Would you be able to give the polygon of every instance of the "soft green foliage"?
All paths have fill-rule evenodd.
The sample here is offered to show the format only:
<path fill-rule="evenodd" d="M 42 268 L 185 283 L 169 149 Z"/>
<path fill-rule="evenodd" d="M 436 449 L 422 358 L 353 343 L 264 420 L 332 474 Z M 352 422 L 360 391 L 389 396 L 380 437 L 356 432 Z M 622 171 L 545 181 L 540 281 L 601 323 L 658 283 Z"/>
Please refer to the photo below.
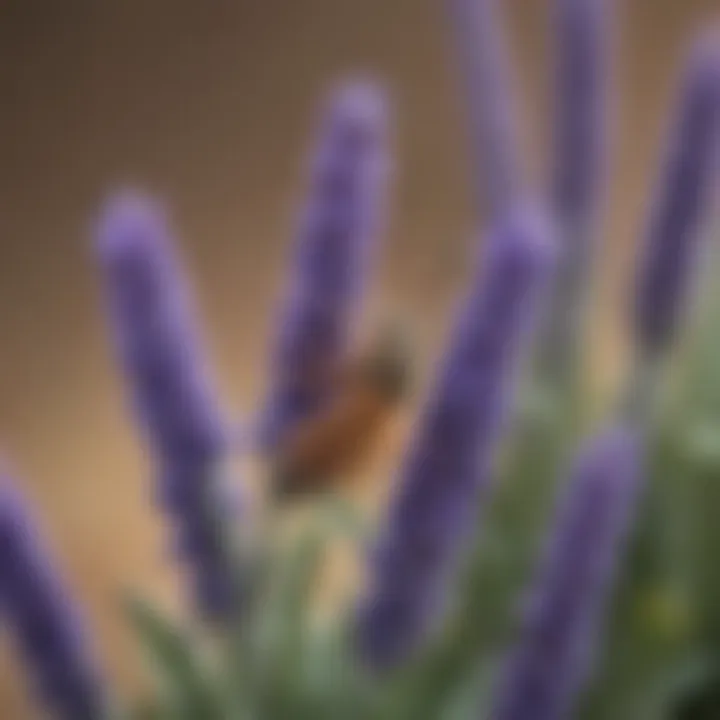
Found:
<path fill-rule="evenodd" d="M 218 715 L 220 700 L 194 645 L 185 632 L 171 623 L 149 605 L 139 600 L 131 600 L 128 604 L 128 613 L 143 643 L 150 664 L 156 676 L 160 710 L 155 711 L 163 717 L 187 718 L 210 717 Z M 140 714 L 144 717 L 148 710 L 144 707 Z"/>

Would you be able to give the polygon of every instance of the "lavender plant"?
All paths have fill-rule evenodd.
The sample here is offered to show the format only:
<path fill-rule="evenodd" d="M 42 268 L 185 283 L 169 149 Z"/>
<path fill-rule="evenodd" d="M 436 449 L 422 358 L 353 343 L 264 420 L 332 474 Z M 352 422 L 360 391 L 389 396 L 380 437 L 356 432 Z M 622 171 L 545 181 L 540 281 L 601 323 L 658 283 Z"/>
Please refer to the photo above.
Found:
<path fill-rule="evenodd" d="M 381 229 L 389 162 L 387 154 L 387 111 L 381 90 L 370 83 L 347 83 L 332 95 L 321 124 L 320 136 L 310 169 L 310 199 L 301 217 L 287 296 L 284 300 L 278 335 L 274 350 L 270 394 L 260 432 L 260 440 L 267 449 L 273 449 L 302 420 L 318 412 L 328 401 L 327 377 L 337 372 L 346 356 L 359 302 L 362 298 L 374 255 L 375 236 Z"/>
<path fill-rule="evenodd" d="M 104 716 L 109 707 L 109 699 L 80 619 L 80 613 L 57 574 L 23 501 L 9 478 L 2 477 L 0 499 L 0 606 L 10 625 L 14 643 L 26 665 L 33 689 L 41 701 L 54 716 L 69 720 L 87 720 Z"/>
<path fill-rule="evenodd" d="M 188 290 L 184 285 L 165 219 L 152 204 L 139 197 L 122 197 L 112 201 L 102 214 L 97 232 L 97 252 L 105 283 L 108 312 L 112 320 L 118 354 L 127 379 L 139 420 L 149 442 L 159 479 L 157 495 L 163 507 L 174 516 L 177 533 L 176 546 L 179 555 L 193 567 L 197 607 L 208 617 L 227 615 L 239 601 L 236 573 L 219 539 L 217 514 L 225 507 L 211 498 L 218 493 L 216 475 L 226 449 L 227 432 L 211 387 L 199 346 Z"/>
<path fill-rule="evenodd" d="M 523 213 L 499 223 L 489 241 L 481 272 L 460 315 L 446 361 L 440 370 L 438 383 L 416 431 L 385 526 L 385 535 L 378 546 L 370 580 L 371 589 L 359 621 L 358 644 L 362 655 L 370 665 L 382 668 L 402 661 L 424 636 L 430 617 L 440 612 L 436 602 L 463 542 L 472 529 L 475 508 L 494 474 L 494 453 L 512 401 L 512 390 L 518 357 L 523 351 L 544 284 L 551 270 L 552 248 L 541 218 Z"/>
<path fill-rule="evenodd" d="M 581 357 L 585 292 L 598 243 L 606 170 L 609 8 L 599 0 L 555 0 L 557 114 L 548 189 L 534 188 L 521 167 L 509 63 L 497 5 L 493 0 L 448 0 L 468 97 L 479 224 L 487 217 L 488 233 L 433 387 L 419 418 L 378 531 L 372 536 L 338 500 L 319 498 L 308 535 L 289 544 L 277 542 L 276 512 L 258 522 L 242 495 L 246 478 L 229 476 L 231 443 L 202 353 L 185 283 L 162 212 L 143 195 L 112 199 L 96 229 L 96 249 L 117 353 L 157 477 L 159 507 L 168 514 L 193 583 L 191 615 L 174 620 L 138 599 L 129 604 L 129 616 L 154 661 L 158 692 L 138 705 L 112 706 L 78 627 L 78 618 L 8 480 L 0 490 L 0 607 L 37 693 L 38 706 L 57 718 L 107 720 L 111 718 L 429 720 L 700 720 L 720 717 L 720 574 L 716 567 L 720 473 L 720 295 L 714 287 L 720 252 L 711 242 L 720 142 L 720 43 L 704 34 L 694 46 L 681 79 L 673 125 L 638 259 L 627 324 L 633 351 L 624 382 L 600 426 L 588 411 Z M 387 130 L 383 94 L 373 86 L 351 83 L 333 92 L 325 115 L 273 356 L 269 398 L 261 413 L 260 443 L 266 486 L 276 483 L 277 457 L 290 434 L 323 413 L 340 391 L 338 370 L 353 353 L 355 321 L 369 279 L 374 238 L 381 223 L 387 161 Z M 348 531 L 367 567 L 367 583 L 343 611 L 317 617 L 314 591 L 327 545 Z M 239 490 L 241 503 L 229 502 L 229 490 Z M 251 526 L 263 542 L 239 530 Z"/>

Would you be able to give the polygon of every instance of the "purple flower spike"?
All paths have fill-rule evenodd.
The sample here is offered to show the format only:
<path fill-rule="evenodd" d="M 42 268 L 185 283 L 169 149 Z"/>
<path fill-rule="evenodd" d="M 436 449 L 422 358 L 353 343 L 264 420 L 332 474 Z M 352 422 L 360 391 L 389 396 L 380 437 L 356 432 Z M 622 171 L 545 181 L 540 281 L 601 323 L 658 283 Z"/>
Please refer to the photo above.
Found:
<path fill-rule="evenodd" d="M 165 218 L 150 202 L 140 197 L 127 195 L 111 201 L 103 214 L 98 231 L 98 252 L 104 275 L 110 309 L 115 326 L 118 351 L 131 387 L 139 418 L 149 435 L 153 450 L 164 465 L 172 466 L 206 462 L 217 457 L 223 449 L 224 441 L 222 424 L 200 352 L 189 296 L 173 248 Z"/>
<path fill-rule="evenodd" d="M 24 660 L 38 698 L 52 716 L 64 720 L 99 720 L 108 717 L 104 691 L 96 670 L 95 658 L 91 656 L 74 606 L 55 574 L 50 559 L 44 551 L 24 506 L 7 479 L 0 475 L 0 615 L 6 622 Z"/>
<path fill-rule="evenodd" d="M 201 354 L 187 289 L 174 253 L 168 227 L 162 215 L 148 200 L 135 196 L 125 196 L 112 200 L 102 216 L 97 235 L 97 248 L 104 275 L 106 294 L 120 360 L 129 384 L 138 416 L 147 434 L 161 480 L 160 497 L 162 503 L 174 517 L 179 535 L 177 545 L 179 552 L 191 566 L 196 578 L 197 604 L 204 614 L 213 616 L 227 611 L 232 601 L 231 580 L 220 545 L 217 519 L 211 498 L 213 475 L 225 449 L 225 429 Z"/>
<path fill-rule="evenodd" d="M 557 38 L 556 75 L 556 129 L 554 138 L 553 201 L 557 216 L 565 232 L 585 234 L 596 217 L 605 174 L 603 164 L 606 156 L 607 82 L 608 78 L 607 55 L 609 21 L 608 0 L 556 0 L 554 12 Z"/>
<path fill-rule="evenodd" d="M 617 427 L 597 437 L 579 457 L 553 530 L 549 550 L 534 588 L 516 647 L 511 654 L 503 675 L 492 716 L 494 720 L 561 720 L 571 717 L 575 703 L 589 676 L 596 644 L 611 591 L 616 570 L 631 523 L 641 483 L 640 460 L 641 445 L 637 434 L 627 428 Z"/>
<path fill-rule="evenodd" d="M 712 197 L 720 147 L 720 43 L 716 34 L 702 39 L 695 48 L 685 74 L 674 131 L 655 203 L 652 208 L 646 236 L 646 247 L 639 266 L 635 313 L 635 329 L 642 352 L 647 355 L 657 355 L 672 341 L 677 321 L 690 280 L 703 220 Z"/>
<path fill-rule="evenodd" d="M 346 352 L 359 303 L 366 285 L 375 237 L 381 228 L 389 164 L 387 154 L 387 115 L 384 96 L 371 84 L 355 83 L 345 85 L 332 94 L 320 127 L 320 136 L 310 170 L 310 196 L 302 217 L 295 248 L 288 294 L 281 311 L 279 336 L 275 343 L 268 403 L 262 420 L 261 441 L 266 449 L 274 449 L 296 424 L 317 411 L 327 398 L 330 382 Z"/>
<path fill-rule="evenodd" d="M 523 191 L 524 181 L 514 93 L 514 80 L 508 51 L 498 13 L 497 0 L 448 0 L 451 21 L 455 32 L 459 65 L 469 104 L 470 135 L 477 189 L 479 212 L 489 212 L 493 219 L 513 208 Z"/>
<path fill-rule="evenodd" d="M 552 270 L 554 253 L 538 216 L 515 213 L 507 217 L 490 238 L 481 274 L 476 280 L 463 310 L 433 396 L 422 416 L 400 476 L 398 490 L 390 509 L 385 532 L 373 561 L 370 594 L 359 614 L 358 641 L 360 653 L 369 666 L 377 668 L 400 663 L 419 644 L 437 613 L 446 582 L 476 516 L 479 495 L 490 479 L 495 451 L 512 398 L 513 375 L 538 308 L 539 293 Z"/>
<path fill-rule="evenodd" d="M 554 34 L 556 38 L 555 77 L 555 116 L 551 165 L 550 200 L 558 227 L 561 251 L 555 284 L 538 343 L 538 369 L 546 382 L 559 378 L 566 384 L 576 364 L 586 306 L 588 278 L 605 189 L 607 148 L 609 77 L 608 67 L 610 18 L 609 0 L 554 0 Z"/>

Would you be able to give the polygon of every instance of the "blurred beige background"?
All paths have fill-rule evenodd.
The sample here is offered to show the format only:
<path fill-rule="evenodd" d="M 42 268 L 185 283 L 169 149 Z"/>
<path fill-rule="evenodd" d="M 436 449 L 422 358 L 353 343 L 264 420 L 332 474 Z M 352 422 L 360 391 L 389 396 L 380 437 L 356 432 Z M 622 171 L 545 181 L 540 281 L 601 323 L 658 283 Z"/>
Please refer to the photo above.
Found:
<path fill-rule="evenodd" d="M 118 183 L 137 182 L 167 198 L 183 231 L 183 248 L 194 275 L 218 376 L 228 404 L 241 418 L 261 394 L 267 335 L 292 227 L 292 210 L 315 105 L 328 83 L 349 71 L 375 72 L 388 86 L 395 103 L 398 169 L 393 218 L 377 289 L 380 302 L 412 312 L 425 369 L 436 355 L 454 295 L 463 278 L 473 221 L 461 109 L 439 0 L 65 0 L 0 0 L 0 452 L 13 464 L 55 545 L 58 557 L 86 605 L 107 670 L 126 689 L 134 685 L 138 662 L 116 606 L 116 590 L 133 585 L 165 599 L 174 597 L 174 576 L 167 567 L 162 529 L 148 505 L 149 484 L 141 450 L 125 412 L 122 394 L 107 347 L 86 229 L 101 195 Z M 637 235 L 675 68 L 692 30 L 720 12 L 717 0 L 618 0 L 620 33 L 616 69 L 620 88 L 610 210 L 607 217 L 597 318 L 593 330 L 603 363 L 611 362 L 628 262 Z M 526 142 L 534 167 L 541 171 L 549 105 L 547 0 L 505 1 L 524 93 Z M 6 646 L 0 653 L 0 717 L 9 720 L 28 718 Z"/>

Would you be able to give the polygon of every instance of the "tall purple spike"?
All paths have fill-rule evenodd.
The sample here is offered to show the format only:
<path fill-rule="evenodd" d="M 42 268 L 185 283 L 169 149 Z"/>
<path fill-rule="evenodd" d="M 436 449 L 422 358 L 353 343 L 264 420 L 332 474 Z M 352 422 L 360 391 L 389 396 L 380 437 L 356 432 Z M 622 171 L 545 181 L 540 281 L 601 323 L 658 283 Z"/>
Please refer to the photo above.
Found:
<path fill-rule="evenodd" d="M 633 516 L 641 483 L 641 441 L 634 429 L 618 426 L 596 437 L 579 456 L 553 528 L 547 555 L 537 577 L 516 646 L 511 653 L 500 682 L 492 716 L 496 720 L 561 720 L 571 717 L 577 700 L 589 677 L 602 623 L 613 586 L 613 582 Z"/>
<path fill-rule="evenodd" d="M 720 45 L 717 34 L 703 37 L 695 46 L 685 71 L 678 104 L 675 126 L 646 231 L 644 254 L 640 258 L 635 299 L 634 318 L 637 341 L 642 354 L 654 356 L 661 352 L 672 342 L 695 264 L 702 227 L 716 184 L 720 146 Z"/>
<path fill-rule="evenodd" d="M 491 221 L 511 209 L 525 192 L 522 161 L 510 55 L 504 37 L 496 0 L 448 0 L 450 17 L 455 33 L 460 72 L 467 97 L 478 211 L 489 214 Z"/>
<path fill-rule="evenodd" d="M 425 636 L 441 602 L 445 583 L 476 516 L 479 494 L 488 487 L 497 444 L 512 398 L 514 369 L 522 355 L 523 344 L 532 328 L 541 289 L 550 274 L 552 254 L 546 231 L 537 215 L 515 212 L 497 226 L 489 241 L 483 266 L 465 303 L 434 392 L 422 416 L 403 467 L 382 538 L 371 566 L 371 589 L 358 615 L 358 650 L 368 665 L 375 668 L 393 665 L 405 659 Z"/>
<path fill-rule="evenodd" d="M 550 198 L 558 228 L 561 250 L 556 281 L 539 342 L 539 359 L 542 373 L 565 377 L 575 359 L 586 304 L 588 277 L 605 191 L 607 173 L 610 75 L 608 64 L 611 25 L 610 0 L 554 0 L 555 56 L 555 117 L 551 163 Z"/>
<path fill-rule="evenodd" d="M 308 202 L 301 219 L 295 247 L 288 293 L 281 308 L 280 327 L 273 352 L 269 396 L 261 429 L 261 441 L 266 449 L 274 449 L 296 424 L 316 412 L 328 397 L 330 381 L 346 354 L 359 304 L 367 283 L 376 236 L 381 229 L 388 171 L 386 102 L 380 90 L 372 84 L 357 82 L 343 85 L 331 95 L 321 123 L 319 138 L 310 170 L 310 189 Z"/>
<path fill-rule="evenodd" d="M 223 427 L 199 345 L 189 294 L 174 251 L 168 225 L 159 208 L 142 196 L 128 194 L 111 199 L 103 211 L 97 234 L 97 250 L 103 272 L 109 309 L 113 320 L 118 353 L 129 382 L 138 417 L 149 437 L 152 449 L 163 464 L 173 466 L 183 461 L 206 462 L 219 456 L 224 446 Z"/>
<path fill-rule="evenodd" d="M 552 199 L 556 215 L 564 230 L 574 236 L 567 238 L 567 242 L 588 243 L 588 237 L 573 237 L 578 233 L 586 234 L 597 219 L 599 202 L 603 194 L 607 154 L 608 84 L 609 74 L 606 60 L 608 55 L 610 21 L 609 0 L 555 0 L 554 15 L 557 43 L 556 59 L 556 108 L 552 176 Z"/>
<path fill-rule="evenodd" d="M 107 699 L 76 608 L 54 570 L 51 559 L 44 548 L 20 497 L 7 477 L 0 477 L 0 616 L 7 622 L 13 638 L 24 660 L 38 699 L 52 716 L 64 720 L 102 720 L 108 717 Z"/>
<path fill-rule="evenodd" d="M 212 510 L 212 477 L 226 446 L 226 432 L 198 340 L 189 294 L 173 250 L 169 228 L 159 209 L 140 196 L 123 196 L 111 200 L 102 215 L 97 234 L 97 250 L 104 277 L 106 295 L 120 361 L 129 385 L 134 405 L 158 467 L 161 502 L 174 517 L 179 538 L 176 546 L 190 565 L 195 576 L 197 601 L 200 610 L 207 615 L 217 615 L 229 610 L 233 597 L 230 574 L 221 551 L 216 517 Z"/>

